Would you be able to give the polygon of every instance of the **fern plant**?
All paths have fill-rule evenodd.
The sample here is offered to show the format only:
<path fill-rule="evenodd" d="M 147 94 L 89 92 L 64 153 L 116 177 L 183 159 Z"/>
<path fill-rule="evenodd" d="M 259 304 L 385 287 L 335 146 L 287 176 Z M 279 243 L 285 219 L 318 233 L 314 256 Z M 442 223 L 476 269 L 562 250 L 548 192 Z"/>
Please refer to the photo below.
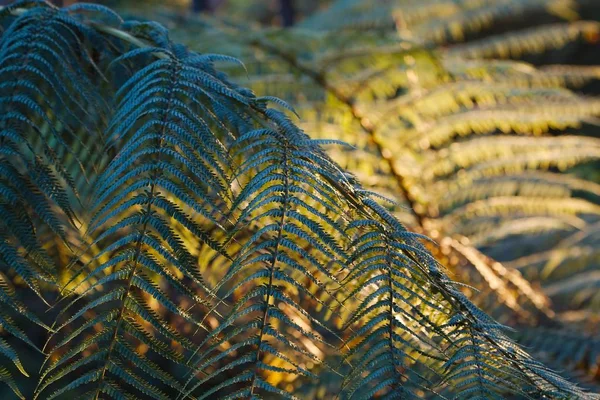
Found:
<path fill-rule="evenodd" d="M 301 46 L 319 56 L 320 65 L 335 64 L 340 87 L 288 51 L 267 31 L 243 39 L 231 24 L 228 28 L 201 27 L 207 41 L 217 37 L 242 51 L 264 50 L 306 80 L 308 107 L 275 88 L 262 98 L 222 72 L 228 62 L 243 71 L 235 57 L 193 50 L 171 40 L 162 24 L 124 20 L 106 7 L 81 3 L 61 9 L 41 0 L 21 0 L 1 9 L 0 72 L 2 83 L 0 206 L 3 216 L 0 253 L 2 354 L 15 365 L 3 364 L 0 377 L 18 398 L 299 398 L 299 383 L 320 392 L 309 396 L 338 394 L 341 398 L 414 397 L 499 398 L 511 395 L 524 398 L 593 398 L 534 359 L 507 337 L 506 327 L 479 309 L 431 252 L 439 251 L 426 237 L 440 235 L 428 223 L 431 217 L 420 204 L 420 191 L 410 188 L 414 177 L 396 169 L 396 162 L 357 102 L 382 100 L 382 77 L 395 66 L 404 69 L 395 57 L 377 60 L 383 73 L 362 72 L 370 83 L 360 97 L 348 94 L 365 83 L 351 77 L 362 67 L 363 48 L 357 47 L 336 55 L 317 52 L 321 37 L 299 32 Z M 344 146 L 345 137 L 321 138 L 316 128 L 303 130 L 290 119 L 294 109 L 275 94 L 298 105 L 298 114 L 323 113 L 311 121 L 362 130 L 384 161 L 372 166 L 387 169 L 405 195 L 422 235 L 408 230 L 378 196 L 332 158 L 321 146 Z M 441 246 L 477 266 L 490 283 L 503 270 L 458 236 Z M 391 53 L 399 58 L 418 57 L 428 63 L 431 82 L 444 78 L 444 61 L 423 46 Z M 544 299 L 524 279 L 510 270 L 507 281 L 545 311 Z M 357 34 L 351 45 L 389 43 L 389 35 Z M 414 72 L 396 76 L 392 95 L 413 78 Z M 595 102 L 581 102 L 580 116 L 594 113 Z M 40 369 L 36 387 L 19 378 Z M 48 340 L 30 339 L 31 332 L 44 330 Z M 420 141 L 406 140 L 404 150 L 413 150 Z M 330 384 L 323 394 L 319 379 Z M 348 36 L 325 36 L 343 42 Z M 455 133 L 436 136 L 443 142 Z"/>
<path fill-rule="evenodd" d="M 591 338 L 598 334 L 596 275 L 597 183 L 576 176 L 577 166 L 598 160 L 597 143 L 592 128 L 596 126 L 597 100 L 574 90 L 593 91 L 599 75 L 596 66 L 534 66 L 515 59 L 542 60 L 581 46 L 594 46 L 599 38 L 597 21 L 575 21 L 577 14 L 594 15 L 597 10 L 592 2 L 418 2 L 339 2 L 329 10 L 304 23 L 312 32 L 301 29 L 272 34 L 260 32 L 240 38 L 235 24 L 217 25 L 210 21 L 186 20 L 186 30 L 174 29 L 179 38 L 203 52 L 215 46 L 245 60 L 249 71 L 238 76 L 257 91 L 274 93 L 296 105 L 302 127 L 320 137 L 333 137 L 352 144 L 356 149 L 332 149 L 331 154 L 340 164 L 357 173 L 367 187 L 401 202 L 389 208 L 408 226 L 438 239 L 442 247 L 435 256 L 481 293 L 466 290 L 483 309 L 522 332 L 525 339 L 530 325 L 545 324 L 555 339 L 581 330 L 580 338 L 593 346 Z M 581 380 L 587 385 L 597 378 L 598 357 L 595 352 L 579 364 L 568 362 L 563 367 L 589 372 Z M 440 17 L 463 21 L 465 10 L 471 15 L 489 16 L 489 22 L 479 25 L 456 24 L 452 29 Z M 208 45 L 188 40 L 199 32 L 212 35 Z M 520 16 L 524 8 L 532 15 L 541 26 L 531 27 L 531 20 Z M 510 32 L 497 34 L 501 21 L 511 21 Z M 439 26 L 442 37 L 426 36 Z M 541 345 L 533 350 L 545 358 L 546 350 Z M 467 37 L 468 43 L 448 46 Z M 177 19 L 166 17 L 166 23 L 177 24 Z"/>

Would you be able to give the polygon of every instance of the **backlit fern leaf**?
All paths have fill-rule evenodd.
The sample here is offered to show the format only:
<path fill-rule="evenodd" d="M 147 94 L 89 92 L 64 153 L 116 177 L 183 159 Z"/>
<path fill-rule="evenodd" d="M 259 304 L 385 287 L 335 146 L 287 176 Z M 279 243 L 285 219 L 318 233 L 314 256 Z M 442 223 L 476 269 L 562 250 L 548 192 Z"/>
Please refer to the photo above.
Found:
<path fill-rule="evenodd" d="M 423 264 L 435 263 L 434 259 L 419 261 L 425 254 L 418 243 L 412 241 L 411 235 L 398 226 L 393 231 L 380 222 L 369 220 L 357 220 L 349 225 L 350 229 L 357 232 L 352 246 L 355 250 L 349 259 L 350 271 L 345 279 L 346 284 L 353 283 L 348 298 L 358 297 L 362 299 L 346 323 L 346 329 L 355 325 L 354 331 L 349 335 L 347 342 L 350 349 L 345 355 L 354 369 L 346 377 L 344 384 L 348 397 L 370 398 L 387 388 L 391 397 L 407 398 L 416 396 L 410 387 L 404 387 L 407 380 L 412 379 L 411 386 L 430 391 L 432 377 L 423 377 L 417 373 L 412 378 L 409 373 L 416 363 L 423 361 L 427 364 L 442 358 L 442 352 L 436 340 L 429 335 L 423 334 L 423 330 L 432 330 L 435 335 L 447 337 L 445 332 L 439 328 L 439 322 L 452 315 L 450 309 L 430 300 L 430 292 L 436 285 L 429 280 Z M 418 253 L 417 257 L 409 253 L 411 251 Z"/>
<path fill-rule="evenodd" d="M 324 301 L 315 297 L 302 282 L 318 287 L 333 296 L 332 290 L 339 284 L 334 275 L 346 257 L 345 248 L 338 242 L 343 236 L 342 226 L 330 216 L 337 215 L 348 206 L 343 203 L 344 192 L 330 187 L 322 180 L 343 184 L 341 172 L 306 135 L 300 132 L 281 113 L 267 109 L 266 114 L 276 127 L 259 128 L 241 135 L 233 148 L 237 154 L 245 155 L 235 174 L 242 185 L 232 204 L 234 223 L 228 240 L 240 241 L 240 247 L 226 273 L 218 284 L 227 299 L 242 288 L 247 294 L 234 304 L 221 325 L 206 337 L 193 360 L 198 371 L 206 370 L 223 356 L 231 359 L 225 368 L 217 369 L 189 386 L 190 393 L 220 378 L 220 374 L 238 371 L 239 378 L 223 379 L 223 383 L 210 390 L 199 391 L 204 397 L 215 396 L 223 398 L 233 394 L 229 386 L 238 387 L 239 395 L 258 396 L 262 393 L 283 394 L 281 390 L 265 380 L 264 373 L 268 371 L 317 377 L 302 365 L 308 360 L 313 363 L 323 363 L 321 347 L 331 347 L 330 340 L 337 337 L 336 333 L 314 317 L 299 302 L 300 297 L 307 297 L 327 308 L 335 298 Z M 245 226 L 252 226 L 255 233 L 249 238 L 239 237 Z M 214 352 L 228 341 L 235 341 L 228 351 Z M 250 322 L 242 322 L 252 315 Z M 232 359 L 233 351 L 239 355 Z"/>
<path fill-rule="evenodd" d="M 136 72 L 118 91 L 119 107 L 110 122 L 106 137 L 110 147 L 119 144 L 120 151 L 96 181 L 93 206 L 95 215 L 89 224 L 95 243 L 104 249 L 70 279 L 77 284 L 68 288 L 76 296 L 62 311 L 67 320 L 55 328 L 67 336 L 52 349 L 60 355 L 46 367 L 39 393 L 58 380 L 86 372 L 86 379 L 76 380 L 53 393 L 51 398 L 78 390 L 80 385 L 95 386 L 95 397 L 100 393 L 110 394 L 115 390 L 127 391 L 122 382 L 151 398 L 169 398 L 165 391 L 146 385 L 146 375 L 174 389 L 181 389 L 181 383 L 158 365 L 133 349 L 142 344 L 165 359 L 185 364 L 185 350 L 191 351 L 190 344 L 168 328 L 167 315 L 177 316 L 200 329 L 206 329 L 199 319 L 182 307 L 155 281 L 158 277 L 179 296 L 185 296 L 199 307 L 210 307 L 209 290 L 196 270 L 195 259 L 179 236 L 178 230 L 187 230 L 224 253 L 220 245 L 210 237 L 209 229 L 223 229 L 224 201 L 227 197 L 226 155 L 215 129 L 226 132 L 224 112 L 234 114 L 222 105 L 231 101 L 243 103 L 245 98 L 215 76 L 203 59 L 167 42 L 167 48 L 148 48 L 130 51 L 114 61 L 136 58 L 146 59 L 148 54 L 159 55 L 158 59 Z M 102 323 L 105 329 L 90 340 L 84 334 L 97 323 Z M 149 302 L 158 302 L 162 311 L 158 314 L 148 308 Z M 168 342 L 182 345 L 183 354 L 170 349 Z M 82 352 L 92 346 L 98 348 L 93 355 L 82 356 Z M 74 323 L 80 326 L 76 334 L 68 333 Z M 62 353 L 61 349 L 75 346 L 79 350 Z M 85 315 L 99 315 L 88 322 Z"/>
<path fill-rule="evenodd" d="M 452 55 L 470 58 L 494 58 L 498 59 L 507 58 L 519 59 L 523 55 L 542 53 L 550 49 L 563 47 L 570 42 L 580 38 L 594 42 L 600 33 L 600 24 L 594 21 L 578 21 L 568 24 L 545 25 L 533 28 L 527 31 L 519 31 L 515 33 L 509 33 L 498 37 L 494 36 L 474 43 L 455 46 L 450 51 Z"/>

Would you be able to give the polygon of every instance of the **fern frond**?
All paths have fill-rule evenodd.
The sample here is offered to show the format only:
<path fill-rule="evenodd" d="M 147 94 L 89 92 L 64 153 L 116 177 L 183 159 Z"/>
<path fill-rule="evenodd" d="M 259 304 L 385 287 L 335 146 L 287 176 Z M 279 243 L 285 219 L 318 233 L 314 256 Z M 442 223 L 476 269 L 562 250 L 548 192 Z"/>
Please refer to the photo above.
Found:
<path fill-rule="evenodd" d="M 558 104 L 547 104 L 516 108 L 489 110 L 477 110 L 456 114 L 436 121 L 432 124 L 423 124 L 420 129 L 407 132 L 406 138 L 402 140 L 406 144 L 412 143 L 414 150 L 420 148 L 424 149 L 441 147 L 457 137 L 464 137 L 474 134 L 490 134 L 499 131 L 503 133 L 514 133 L 522 135 L 540 135 L 551 130 L 563 130 L 580 127 L 584 119 L 597 115 L 600 111 L 600 105 L 595 99 L 588 102 L 579 100 L 572 102 L 566 102 Z M 427 128 L 427 132 L 423 131 Z"/>
<path fill-rule="evenodd" d="M 459 170 L 465 171 L 459 178 L 464 182 L 482 177 L 489 177 L 502 174 L 511 174 L 530 169 L 538 169 L 542 170 L 554 167 L 560 170 L 565 170 L 579 163 L 596 159 L 600 154 L 597 150 L 600 146 L 600 141 L 594 138 L 563 135 L 556 138 L 547 137 L 543 138 L 517 137 L 493 137 L 479 138 L 463 143 L 455 143 L 447 149 L 436 153 L 434 163 L 425 169 L 425 179 L 442 179 L 447 176 L 453 175 Z"/>
<path fill-rule="evenodd" d="M 488 177 L 473 178 L 468 172 L 463 178 L 442 180 L 430 186 L 431 203 L 436 205 L 436 210 L 431 206 L 433 216 L 439 212 L 443 214 L 457 206 L 464 205 L 479 200 L 492 197 L 503 197 L 518 196 L 542 198 L 555 198 L 582 197 L 596 202 L 600 194 L 600 186 L 589 181 L 561 173 L 529 171 L 521 172 L 517 170 L 513 173 L 504 173 L 500 170 Z M 575 219 L 569 217 L 568 223 L 578 228 L 583 226 Z"/>
<path fill-rule="evenodd" d="M 444 44 L 466 40 L 470 35 L 478 34 L 512 19 L 523 23 L 523 16 L 546 17 L 551 16 L 555 19 L 571 19 L 575 17 L 577 2 L 564 0 L 554 2 L 549 0 L 533 0 L 469 1 L 428 0 L 424 1 L 393 1 L 382 4 L 375 1 L 338 1 L 330 8 L 302 22 L 303 27 L 313 29 L 364 31 L 370 29 L 391 30 L 396 28 L 403 37 L 414 38 L 428 44 Z"/>
<path fill-rule="evenodd" d="M 55 235 L 51 241 L 60 240 L 69 248 L 68 232 L 75 232 L 78 183 L 74 176 L 83 174 L 81 157 L 91 154 L 89 142 L 82 142 L 76 130 L 95 127 L 98 123 L 88 111 L 90 106 L 101 108 L 101 102 L 83 71 L 92 67 L 92 60 L 86 57 L 84 40 L 93 40 L 95 32 L 82 24 L 78 17 L 40 1 L 20 1 L 1 12 L 6 13 L 19 7 L 20 12 L 3 33 L 0 42 L 0 109 L 0 212 L 2 216 L 0 224 L 0 266 L 2 278 L 2 303 L 6 310 L 1 322 L 3 329 L 31 346 L 36 347 L 12 319 L 15 312 L 26 317 L 30 322 L 43 328 L 49 328 L 15 294 L 11 279 L 19 279 L 43 300 L 43 286 L 54 283 L 58 272 L 55 262 L 45 249 L 46 243 L 38 234 L 47 229 Z M 21 373 L 26 374 L 15 353 L 8 343 L 3 342 L 3 353 L 13 360 Z M 21 397 L 11 377 L 7 377 L 4 381 Z"/>
<path fill-rule="evenodd" d="M 338 214 L 348 207 L 342 200 L 346 193 L 327 187 L 323 179 L 342 183 L 339 169 L 324 156 L 318 146 L 296 128 L 278 111 L 267 109 L 265 114 L 277 128 L 268 127 L 247 132 L 239 137 L 234 147 L 235 154 L 244 154 L 244 159 L 235 175 L 242 185 L 232 204 L 234 224 L 228 238 L 242 243 L 226 273 L 216 287 L 226 290 L 225 299 L 243 288 L 247 294 L 235 303 L 221 325 L 207 336 L 199 348 L 193 362 L 197 371 L 207 370 L 224 356 L 231 360 L 228 365 L 189 385 L 188 393 L 195 391 L 233 369 L 243 376 L 244 392 L 251 396 L 261 396 L 268 393 L 284 395 L 281 391 L 266 380 L 264 374 L 269 371 L 315 377 L 297 358 L 306 359 L 314 363 L 323 363 L 322 353 L 331 350 L 330 340 L 339 336 L 314 317 L 301 305 L 300 298 L 307 297 L 329 309 L 337 302 L 334 291 L 339 284 L 334 274 L 347 257 L 344 247 L 339 241 L 343 236 L 342 227 L 328 216 Z M 222 397 L 232 394 L 233 388 L 239 388 L 239 380 L 223 380 L 216 390 L 204 393 Z M 329 299 L 320 301 L 301 282 L 323 290 Z M 239 237 L 245 226 L 253 226 L 255 233 L 249 238 Z M 237 344 L 217 356 L 213 352 L 232 340 Z M 244 356 L 236 359 L 230 353 L 234 351 Z M 253 322 L 246 325 L 242 322 L 250 317 Z M 315 343 L 307 348 L 306 341 Z M 283 362 L 284 368 L 278 367 L 279 361 Z"/>
<path fill-rule="evenodd" d="M 543 202 L 533 197 L 529 198 L 523 197 L 494 197 L 486 200 L 479 200 L 454 210 L 439 220 L 442 224 L 451 229 L 460 229 L 459 227 L 466 219 L 470 219 L 470 224 L 474 223 L 477 218 L 489 218 L 513 215 L 514 217 L 523 216 L 571 216 L 582 214 L 598 215 L 600 212 L 600 206 L 582 199 L 571 198 L 567 199 L 556 199 L 546 198 Z"/>
<path fill-rule="evenodd" d="M 485 58 L 501 59 L 506 58 L 518 59 L 524 56 L 545 52 L 549 49 L 558 49 L 577 39 L 594 40 L 600 33 L 600 24 L 594 21 L 577 21 L 567 24 L 546 25 L 503 35 L 493 37 L 454 47 L 448 52 L 455 56 L 480 59 Z"/>
<path fill-rule="evenodd" d="M 133 74 L 115 94 L 119 99 L 118 110 L 111 119 L 106 136 L 108 147 L 119 145 L 120 151 L 96 180 L 93 207 L 95 213 L 90 223 L 90 230 L 101 250 L 92 260 L 73 275 L 69 289 L 76 296 L 61 312 L 69 319 L 56 327 L 60 334 L 79 320 L 81 329 L 60 342 L 52 349 L 52 353 L 61 354 L 63 348 L 77 346 L 77 353 L 68 352 L 53 359 L 45 369 L 38 395 L 51 384 L 87 370 L 87 377 L 58 389 L 52 396 L 64 395 L 84 387 L 92 388 L 96 396 L 118 390 L 125 392 L 131 387 L 136 392 L 154 398 L 168 398 L 161 389 L 146 385 L 145 374 L 173 388 L 181 388 L 181 383 L 147 357 L 131 349 L 142 344 L 163 358 L 185 364 L 185 355 L 169 349 L 168 343 L 175 342 L 189 350 L 191 345 L 169 329 L 165 313 L 181 318 L 200 329 L 206 329 L 199 319 L 176 303 L 186 298 L 199 307 L 211 307 L 209 291 L 196 269 L 195 260 L 179 235 L 178 230 L 187 230 L 225 255 L 220 244 L 211 238 L 210 230 L 223 228 L 229 178 L 226 174 L 227 159 L 221 139 L 227 139 L 226 120 L 238 118 L 222 104 L 230 102 L 245 102 L 245 97 L 215 76 L 206 61 L 176 46 L 170 48 L 147 48 L 126 53 L 115 61 L 137 58 L 147 61 L 146 55 L 152 53 L 162 56 Z M 86 332 L 99 322 L 105 326 L 103 333 L 92 340 L 86 339 Z M 86 323 L 86 314 L 94 315 L 96 311 L 109 310 L 102 320 Z M 95 355 L 79 358 L 78 354 L 92 346 L 96 348 Z M 156 283 L 157 276 L 170 286 L 167 292 Z M 158 314 L 148 307 L 149 302 L 155 302 L 161 310 Z M 141 325 L 140 316 L 144 316 L 148 326 Z M 220 130 L 222 137 L 214 134 L 214 130 Z M 147 330 L 157 333 L 150 336 Z"/>
<path fill-rule="evenodd" d="M 347 340 L 348 350 L 345 355 L 347 362 L 352 365 L 352 371 L 346 376 L 343 388 L 348 397 L 370 398 L 380 391 L 393 396 L 416 396 L 411 387 L 432 392 L 432 382 L 436 377 L 433 369 L 425 370 L 424 374 L 417 373 L 415 364 L 430 364 L 442 360 L 443 352 L 432 335 L 447 337 L 445 332 L 437 328 L 439 321 L 449 317 L 451 309 L 430 301 L 430 292 L 436 285 L 423 270 L 427 263 L 436 263 L 420 252 L 420 244 L 411 240 L 412 235 L 400 230 L 391 232 L 383 223 L 367 220 L 357 220 L 348 227 L 355 231 L 353 245 L 355 249 L 349 260 L 350 272 L 346 279 L 354 288 L 347 298 L 360 297 L 361 301 L 346 321 L 346 328 L 355 327 Z M 416 308 L 410 298 L 419 299 L 420 306 Z M 404 253 L 411 250 L 417 255 Z M 430 334 L 423 333 L 431 330 Z"/>

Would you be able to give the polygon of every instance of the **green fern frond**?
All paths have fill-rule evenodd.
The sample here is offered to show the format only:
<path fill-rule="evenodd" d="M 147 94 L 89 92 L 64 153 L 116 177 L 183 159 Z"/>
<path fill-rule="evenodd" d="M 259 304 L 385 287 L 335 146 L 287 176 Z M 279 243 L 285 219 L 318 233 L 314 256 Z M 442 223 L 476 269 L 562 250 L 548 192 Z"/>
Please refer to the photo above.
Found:
<path fill-rule="evenodd" d="M 441 147 L 457 137 L 464 137 L 474 134 L 490 134 L 499 131 L 503 133 L 514 133 L 522 135 L 540 135 L 551 130 L 563 130 L 580 127 L 583 119 L 598 115 L 600 111 L 600 103 L 596 100 L 587 101 L 578 100 L 571 102 L 551 103 L 540 106 L 536 105 L 514 108 L 486 110 L 476 110 L 455 114 L 438 120 L 430 124 L 422 124 L 420 128 L 406 132 L 406 137 L 402 139 L 404 143 L 412 146 L 415 150 Z"/>
<path fill-rule="evenodd" d="M 267 109 L 264 113 L 277 128 L 268 127 L 250 131 L 239 136 L 233 149 L 236 154 L 244 154 L 244 158 L 235 175 L 242 185 L 232 204 L 234 223 L 228 239 L 240 242 L 241 246 L 217 287 L 226 292 L 222 297 L 227 298 L 243 288 L 247 294 L 236 302 L 219 327 L 209 334 L 199 347 L 193 362 L 196 371 L 206 370 L 225 356 L 231 360 L 228 365 L 195 382 L 189 382 L 188 393 L 195 391 L 233 369 L 242 375 L 247 396 L 261 396 L 268 393 L 282 394 L 281 390 L 264 379 L 264 373 L 269 371 L 315 377 L 298 357 L 317 363 L 323 363 L 322 354 L 337 334 L 314 317 L 299 303 L 302 297 L 311 298 L 326 308 L 332 308 L 331 302 L 336 302 L 333 290 L 339 285 L 334 274 L 346 257 L 344 248 L 338 241 L 343 229 L 328 216 L 339 214 L 346 206 L 342 203 L 345 192 L 328 188 L 323 179 L 343 183 L 340 172 L 308 137 L 299 131 L 278 111 Z M 213 391 L 199 393 L 224 397 L 239 385 L 239 380 L 226 380 Z M 329 300 L 317 299 L 301 282 L 313 285 L 328 294 Z M 237 343 L 230 349 L 217 355 L 213 352 L 230 341 Z M 255 232 L 250 238 L 240 236 L 246 226 L 252 227 Z M 250 317 L 252 322 L 245 325 L 243 321 Z M 307 348 L 306 340 L 315 344 Z M 239 358 L 232 358 L 234 349 Z"/>
<path fill-rule="evenodd" d="M 536 170 L 544 170 L 555 168 L 563 171 L 577 164 L 596 159 L 600 156 L 600 141 L 594 138 L 564 135 L 556 138 L 548 137 L 539 138 L 523 137 L 492 137 L 478 138 L 462 143 L 456 143 L 434 155 L 434 162 L 424 170 L 425 179 L 437 180 L 455 174 L 460 170 L 464 171 L 459 178 L 462 182 L 471 181 L 478 178 L 504 174 L 513 174 L 531 169 Z"/>
<path fill-rule="evenodd" d="M 95 212 L 89 226 L 95 243 L 103 248 L 90 263 L 73 275 L 68 290 L 77 296 L 61 311 L 69 320 L 56 328 L 60 332 L 86 315 L 110 306 L 104 319 L 95 322 L 105 324 L 105 333 L 89 342 L 84 334 L 92 325 L 83 321 L 82 330 L 62 341 L 53 351 L 79 343 L 80 352 L 93 345 L 102 353 L 100 357 L 90 356 L 76 361 L 77 354 L 68 352 L 52 361 L 44 371 L 43 379 L 50 379 L 39 390 L 60 378 L 68 377 L 85 367 L 88 371 L 87 379 L 62 387 L 55 395 L 68 393 L 82 385 L 95 385 L 96 395 L 119 388 L 124 391 L 121 380 L 151 398 L 168 398 L 159 388 L 146 387 L 144 373 L 172 387 L 181 388 L 178 381 L 131 347 L 143 344 L 167 359 L 184 363 L 183 355 L 167 350 L 169 342 L 186 343 L 170 331 L 163 312 L 182 318 L 200 329 L 206 329 L 199 319 L 180 306 L 154 281 L 159 276 L 180 296 L 184 296 L 199 306 L 211 307 L 209 291 L 195 267 L 195 260 L 178 234 L 178 230 L 187 230 L 225 255 L 220 244 L 211 238 L 210 229 L 223 229 L 228 194 L 227 157 L 221 140 L 227 140 L 227 119 L 236 122 L 235 107 L 225 108 L 230 101 L 240 104 L 248 103 L 247 98 L 215 75 L 205 59 L 175 45 L 168 48 L 151 47 L 129 51 L 115 61 L 139 58 L 146 60 L 148 54 L 159 55 L 158 59 L 133 74 L 116 93 L 120 105 L 109 123 L 106 135 L 108 147 L 119 146 L 120 151 L 96 180 L 93 205 Z M 155 301 L 163 311 L 159 314 L 146 311 L 148 327 L 141 327 L 138 319 L 149 301 Z M 48 375 L 64 364 L 70 366 L 52 378 Z M 151 329 L 162 337 L 147 336 L 146 329 Z M 129 335 L 136 337 L 132 344 L 128 340 Z M 109 376 L 112 383 L 106 387 Z"/>
<path fill-rule="evenodd" d="M 571 19 L 576 18 L 577 1 L 563 0 L 558 1 L 544 0 L 529 0 L 473 1 L 461 0 L 457 1 L 441 0 L 411 1 L 398 0 L 382 3 L 375 1 L 338 1 L 330 8 L 304 21 L 302 27 L 312 29 L 345 30 L 362 31 L 371 29 L 390 30 L 396 28 L 402 37 L 411 38 L 430 44 L 445 44 L 464 40 L 470 35 L 476 34 L 501 24 L 511 19 L 520 21 L 522 15 L 560 19 Z"/>
<path fill-rule="evenodd" d="M 573 41 L 580 39 L 593 41 L 600 33 L 600 24 L 594 21 L 578 21 L 566 24 L 545 25 L 517 32 L 480 40 L 475 42 L 456 46 L 450 49 L 449 53 L 455 56 L 480 59 L 487 58 L 504 59 L 502 58 L 518 59 L 524 56 L 546 52 L 550 49 L 558 49 Z"/>

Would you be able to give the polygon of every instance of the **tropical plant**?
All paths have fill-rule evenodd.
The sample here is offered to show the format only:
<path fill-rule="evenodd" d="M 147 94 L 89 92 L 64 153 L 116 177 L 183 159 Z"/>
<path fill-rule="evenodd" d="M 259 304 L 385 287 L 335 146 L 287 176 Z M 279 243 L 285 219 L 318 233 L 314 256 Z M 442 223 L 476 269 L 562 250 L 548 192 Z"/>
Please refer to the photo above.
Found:
<path fill-rule="evenodd" d="M 598 206 L 573 194 L 598 195 L 578 178 L 534 170 L 567 167 L 599 156 L 595 139 L 487 136 L 446 147 L 457 135 L 490 134 L 498 128 L 530 135 L 575 126 L 599 112 L 599 103 L 564 88 L 597 77 L 596 69 L 572 67 L 538 70 L 522 63 L 490 61 L 479 58 L 532 42 L 546 44 L 596 32 L 596 25 L 579 23 L 574 30 L 556 26 L 550 30 L 447 49 L 437 48 L 447 30 L 456 35 L 456 22 L 431 29 L 426 20 L 449 14 L 447 1 L 429 15 L 414 1 L 412 21 L 430 35 L 420 43 L 406 38 L 420 29 L 407 23 L 401 26 L 401 40 L 389 26 L 390 10 L 378 5 L 365 12 L 366 2 L 338 1 L 330 10 L 342 16 L 359 11 L 359 22 L 336 28 L 326 13 L 305 22 L 312 30 L 242 32 L 236 24 L 192 19 L 170 31 L 155 22 L 122 21 L 116 13 L 98 5 L 78 4 L 60 9 L 43 1 L 22 0 L 0 10 L 0 107 L 0 237 L 1 353 L 13 362 L 0 367 L 0 378 L 19 398 L 313 398 L 432 397 L 481 398 L 593 398 L 534 359 L 511 340 L 504 325 L 544 318 L 563 330 L 546 297 L 518 272 L 535 266 L 592 239 Z M 492 247 L 513 235 L 564 230 L 579 230 L 555 249 L 502 265 L 470 243 Z M 31 395 L 18 377 L 36 369 L 42 366 L 37 386 Z M 481 7 L 505 15 L 515 1 L 481 1 Z M 473 270 L 480 272 L 467 280 L 483 293 L 449 278 Z M 558 1 L 529 1 L 537 11 L 549 4 L 565 14 Z M 579 300 L 593 311 L 593 293 Z M 560 259 L 551 272 L 569 270 Z M 390 205 L 378 192 L 398 199 Z M 515 225 L 496 225 L 516 217 Z"/>
<path fill-rule="evenodd" d="M 540 323 L 558 348 L 564 335 L 577 336 L 588 348 L 595 348 L 594 339 L 599 333 L 597 285 L 598 201 L 597 177 L 588 174 L 599 154 L 594 130 L 599 103 L 590 94 L 597 93 L 598 67 L 556 65 L 565 59 L 598 62 L 589 56 L 598 42 L 598 22 L 577 20 L 579 14 L 598 18 L 599 10 L 594 2 L 442 2 L 338 2 L 328 11 L 306 22 L 303 30 L 240 36 L 232 24 L 206 27 L 206 21 L 186 20 L 186 29 L 177 29 L 177 20 L 169 19 L 174 37 L 201 51 L 214 46 L 245 60 L 249 73 L 238 74 L 238 79 L 258 91 L 277 94 L 296 106 L 301 126 L 313 136 L 339 139 L 356 146 L 354 151 L 330 151 L 334 159 L 357 175 L 371 190 L 388 195 L 401 204 L 391 209 L 411 229 L 424 232 L 440 241 L 441 249 L 435 255 L 460 278 L 480 290 L 469 297 L 499 320 L 518 329 L 517 339 L 534 336 Z M 597 380 L 599 360 L 594 350 L 576 363 L 562 356 L 563 368 L 586 372 L 581 381 Z M 200 34 L 211 35 L 210 46 L 190 39 Z M 533 353 L 545 359 L 548 349 L 536 346 Z M 522 59 L 541 65 L 550 62 L 554 65 L 535 67 Z M 541 343 L 524 339 L 526 345 Z M 544 292 L 535 288 L 541 282 Z"/>

